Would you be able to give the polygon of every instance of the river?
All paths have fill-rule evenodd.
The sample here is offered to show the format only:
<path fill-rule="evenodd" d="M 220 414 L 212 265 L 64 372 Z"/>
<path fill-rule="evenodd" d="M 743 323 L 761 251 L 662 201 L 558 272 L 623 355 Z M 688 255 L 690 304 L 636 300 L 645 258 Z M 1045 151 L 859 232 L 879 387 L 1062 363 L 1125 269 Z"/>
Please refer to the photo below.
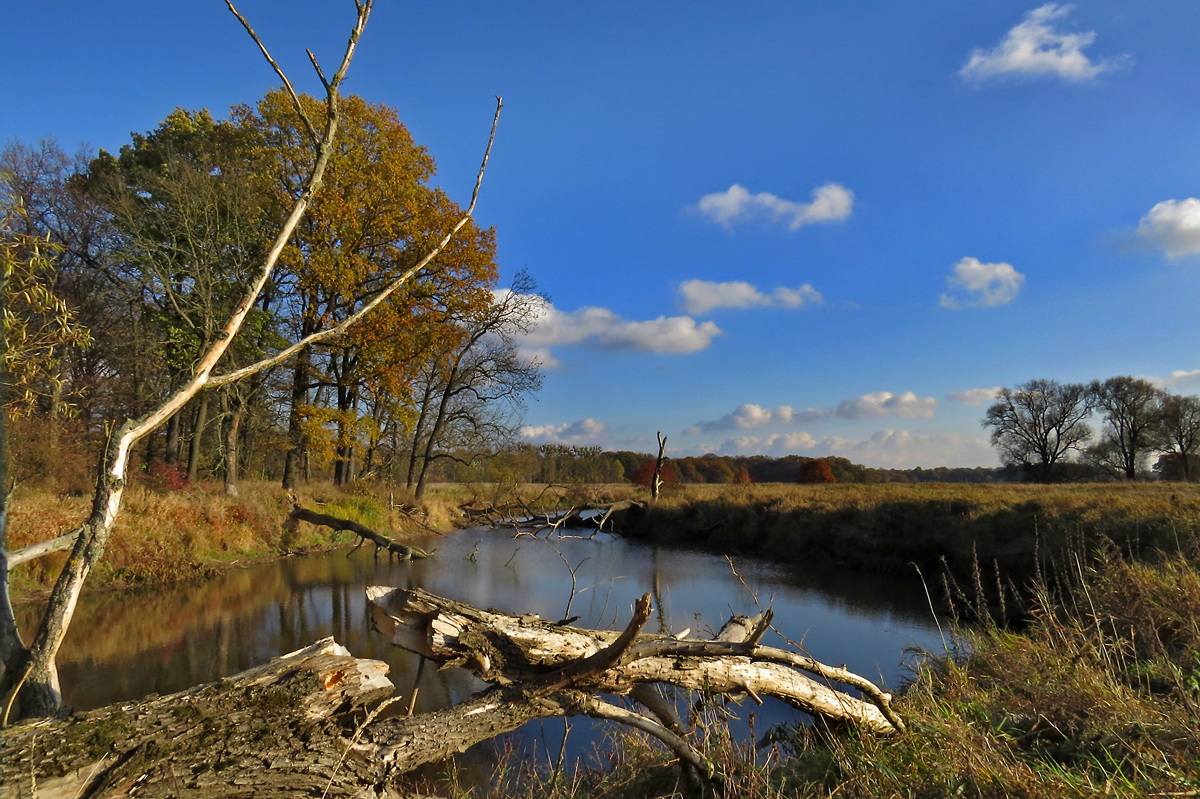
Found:
<path fill-rule="evenodd" d="M 692 637 L 708 637 L 733 613 L 755 614 L 757 604 L 775 609 L 775 627 L 817 660 L 846 667 L 895 689 L 905 677 L 906 651 L 914 647 L 939 653 L 944 647 L 919 580 L 857 573 L 807 572 L 753 558 L 734 558 L 735 573 L 725 558 L 707 553 L 655 546 L 601 534 L 592 539 L 558 538 L 547 541 L 484 528 L 473 528 L 417 542 L 434 553 L 430 559 L 404 563 L 372 558 L 370 547 L 288 558 L 225 572 L 209 579 L 132 592 L 87 595 L 82 599 L 58 660 L 65 702 L 78 710 L 180 690 L 252 667 L 330 634 L 357 656 L 388 661 L 393 682 L 407 696 L 416 673 L 417 657 L 392 647 L 369 626 L 363 589 L 370 584 L 416 587 L 479 606 L 553 619 L 579 615 L 577 626 L 621 629 L 629 619 L 633 600 L 650 590 L 662 599 L 646 630 L 678 633 L 688 627 Z M 463 670 L 426 670 L 420 684 L 417 711 L 431 710 L 465 698 L 482 685 Z M 770 699 L 757 713 L 760 728 L 801 715 Z M 18 607 L 19 621 L 27 632 L 41 608 Z M 770 632 L 764 643 L 786 646 Z"/>

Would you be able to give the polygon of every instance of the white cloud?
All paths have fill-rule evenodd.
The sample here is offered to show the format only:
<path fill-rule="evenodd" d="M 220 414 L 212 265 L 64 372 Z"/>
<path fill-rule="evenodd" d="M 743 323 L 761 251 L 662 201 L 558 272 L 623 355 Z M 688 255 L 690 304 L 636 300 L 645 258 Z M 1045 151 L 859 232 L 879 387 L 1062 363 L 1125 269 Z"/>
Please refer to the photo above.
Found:
<path fill-rule="evenodd" d="M 987 440 L 952 434 L 919 435 L 905 430 L 883 429 L 865 440 L 828 436 L 818 440 L 807 433 L 775 434 L 763 437 L 751 435 L 727 438 L 716 450 L 719 455 L 760 455 L 781 456 L 791 454 L 803 454 L 811 457 L 825 455 L 840 456 L 871 467 L 900 468 L 951 466 L 998 466 L 996 452 Z"/>
<path fill-rule="evenodd" d="M 802 423 L 814 421 L 822 416 L 823 412 L 813 409 L 796 413 L 792 407 L 784 405 L 775 409 L 765 408 L 757 404 L 747 403 L 740 406 L 731 413 L 712 421 L 702 421 L 684 431 L 690 435 L 713 431 L 758 429 L 773 424 L 783 424 Z"/>
<path fill-rule="evenodd" d="M 783 405 L 773 409 L 752 403 L 741 404 L 734 411 L 715 420 L 701 421 L 683 431 L 687 435 L 699 435 L 703 433 L 736 430 L 754 430 L 773 425 L 805 425 L 814 423 L 833 415 L 848 419 L 878 418 L 890 415 L 907 418 L 933 418 L 938 404 L 937 398 L 921 397 L 910 391 L 897 394 L 882 391 L 843 401 L 834 409 L 809 408 L 798 412 L 791 406 Z"/>
<path fill-rule="evenodd" d="M 624 319 L 610 310 L 602 307 L 585 307 L 571 312 L 561 311 L 548 301 L 539 300 L 536 319 L 530 331 L 519 337 L 519 346 L 524 352 L 537 355 L 546 365 L 559 363 L 549 348 L 556 346 L 571 345 L 603 350 L 627 350 L 665 354 L 683 354 L 705 349 L 716 336 L 723 335 L 721 330 L 713 321 L 698 323 L 689 316 L 665 317 L 642 321 Z"/>
<path fill-rule="evenodd" d="M 947 398 L 957 401 L 969 406 L 978 407 L 991 402 L 996 398 L 1001 388 L 1000 386 L 989 388 L 977 388 L 954 392 L 947 394 Z"/>
<path fill-rule="evenodd" d="M 868 418 L 876 418 L 891 415 L 908 418 L 930 418 L 934 416 L 938 402 L 934 397 L 920 397 L 910 390 L 897 395 L 886 391 L 865 394 L 857 399 L 845 400 L 838 405 L 835 412 L 838 416 L 849 419 Z"/>
<path fill-rule="evenodd" d="M 1175 370 L 1166 378 L 1148 375 L 1141 377 L 1159 387 L 1166 389 L 1185 389 L 1194 386 L 1200 386 L 1200 369 L 1194 370 Z"/>
<path fill-rule="evenodd" d="M 1181 201 L 1167 200 L 1157 203 L 1140 221 L 1136 234 L 1144 241 L 1163 250 L 1167 257 L 1172 259 L 1190 255 L 1200 254 L 1200 199 L 1188 198 Z"/>
<path fill-rule="evenodd" d="M 980 466 L 998 466 L 998 457 L 995 450 L 988 441 L 954 434 L 915 434 L 905 430 L 886 429 L 877 432 L 868 439 L 860 440 L 830 437 L 821 441 L 821 449 L 832 455 L 838 455 L 869 466 L 892 468 Z"/>
<path fill-rule="evenodd" d="M 743 186 L 734 183 L 727 191 L 705 195 L 693 209 L 709 220 L 730 229 L 735 225 L 755 221 L 784 222 L 791 231 L 808 224 L 843 220 L 852 213 L 854 193 L 840 184 L 830 182 L 812 191 L 812 202 L 803 203 L 787 200 L 766 192 L 752 194 Z"/>
<path fill-rule="evenodd" d="M 992 307 L 1009 303 L 1017 296 L 1025 279 L 1024 275 L 1018 272 L 1008 263 L 983 263 L 972 257 L 965 257 L 955 264 L 947 282 L 951 293 L 941 294 L 939 303 L 941 307 L 954 309 L 966 307 Z"/>
<path fill-rule="evenodd" d="M 809 304 L 823 304 L 823 296 L 808 283 L 794 289 L 779 286 L 770 296 L 760 291 L 754 286 L 744 281 L 716 282 L 693 279 L 682 283 L 679 288 L 679 301 L 682 308 L 692 315 L 703 315 L 716 308 L 733 308 L 744 309 L 758 306 L 796 308 Z"/>
<path fill-rule="evenodd" d="M 800 431 L 786 434 L 775 433 L 765 437 L 751 436 L 750 435 L 727 439 L 718 449 L 718 454 L 729 455 L 785 455 L 811 450 L 819 445 L 817 440 L 807 432 Z"/>
<path fill-rule="evenodd" d="M 517 352 L 520 358 L 528 363 L 535 363 L 545 370 L 557 370 L 562 368 L 562 364 L 561 360 L 554 356 L 551 350 L 547 347 L 533 347 L 517 346 Z"/>
<path fill-rule="evenodd" d="M 557 425 L 551 424 L 536 426 L 523 426 L 519 433 L 521 438 L 532 443 L 539 443 L 582 444 L 593 443 L 607 432 L 608 425 L 591 418 L 586 418 L 572 423 Z"/>
<path fill-rule="evenodd" d="M 966 81 L 976 83 L 1008 77 L 1050 76 L 1077 83 L 1087 82 L 1101 74 L 1128 65 L 1130 58 L 1123 56 L 1094 62 L 1082 51 L 1096 40 L 1096 32 L 1063 33 L 1055 29 L 1052 23 L 1067 16 L 1073 6 L 1050 3 L 1027 12 L 1023 20 L 1008 32 L 998 45 L 991 50 L 975 49 L 958 74 Z"/>
<path fill-rule="evenodd" d="M 1177 370 L 1172 372 L 1166 381 L 1166 385 L 1171 388 L 1187 387 L 1200 385 L 1200 369 L 1187 371 L 1183 370 Z"/>

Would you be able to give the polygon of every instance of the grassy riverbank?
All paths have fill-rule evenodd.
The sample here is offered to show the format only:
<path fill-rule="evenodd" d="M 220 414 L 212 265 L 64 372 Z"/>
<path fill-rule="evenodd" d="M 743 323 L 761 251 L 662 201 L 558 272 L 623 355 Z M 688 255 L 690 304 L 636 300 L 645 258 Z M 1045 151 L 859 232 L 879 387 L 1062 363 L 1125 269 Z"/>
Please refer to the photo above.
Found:
<path fill-rule="evenodd" d="M 1153 565 L 1131 565 L 1109 552 L 1093 566 L 1061 577 L 1057 593 L 1042 592 L 1034 621 L 1018 634 L 992 625 L 954 631 L 960 643 L 949 657 L 919 660 L 912 682 L 893 704 L 910 729 L 907 735 L 891 739 L 864 737 L 845 730 L 804 729 L 786 732 L 755 755 L 752 746 L 731 741 L 719 707 L 693 718 L 702 752 L 715 761 L 726 778 L 717 795 L 733 799 L 928 797 L 967 797 L 1049 799 L 1074 796 L 1163 797 L 1197 796 L 1200 788 L 1200 574 L 1196 569 L 1195 541 L 1189 536 L 1188 553 Z M 643 799 L 679 795 L 677 768 L 661 747 L 638 734 L 617 733 L 601 757 L 603 765 L 557 771 L 543 753 L 540 765 L 511 758 L 501 761 L 500 781 L 490 796 L 532 799 Z M 741 716 L 754 711 L 748 699 L 729 711 Z M 486 792 L 454 792 L 450 795 L 482 797 Z"/>
<path fill-rule="evenodd" d="M 127 490 L 121 514 L 103 561 L 89 580 L 88 590 L 166 583 L 202 576 L 227 567 L 298 553 L 317 551 L 353 542 L 354 536 L 305 523 L 289 523 L 290 499 L 275 483 L 243 483 L 238 499 L 225 496 L 220 487 L 168 490 L 138 484 Z M 296 494 L 303 506 L 363 524 L 401 542 L 429 529 L 452 530 L 462 492 L 447 490 L 430 499 L 416 518 L 389 508 L 389 493 L 361 488 L 343 491 L 325 484 L 304 487 Z M 91 502 L 88 498 L 62 496 L 35 490 L 18 491 L 10 514 L 8 531 L 11 550 L 52 538 L 75 527 L 85 519 Z M 63 551 L 14 567 L 11 587 L 15 600 L 37 596 L 50 588 L 67 555 Z"/>
<path fill-rule="evenodd" d="M 727 777 L 721 793 L 729 797 L 925 797 L 1200 796 L 1200 535 L 1200 488 L 1169 484 L 1053 486 L 929 484 L 913 486 L 691 486 L 670 492 L 654 505 L 626 514 L 621 526 L 629 533 L 795 562 L 834 563 L 876 570 L 904 570 L 917 561 L 934 577 L 944 561 L 963 570 L 956 597 L 985 622 L 951 631 L 958 644 L 948 657 L 918 659 L 911 683 L 893 705 L 909 725 L 910 734 L 892 740 L 863 737 L 844 730 L 785 732 L 756 756 L 749 745 L 731 740 L 721 713 L 753 713 L 754 705 L 714 706 L 692 717 L 699 742 Z M 112 587 L 187 578 L 234 563 L 336 544 L 328 529 L 285 525 L 290 503 L 275 485 L 244 485 L 242 500 L 230 500 L 218 492 L 132 488 L 96 587 Z M 554 769 L 542 752 L 540 761 L 501 758 L 491 795 L 532 799 L 641 799 L 676 795 L 677 768 L 659 745 L 634 734 L 618 733 L 596 767 Z M 301 493 L 301 502 L 402 537 L 419 529 L 404 514 L 390 510 L 387 492 L 313 487 Z M 12 526 L 15 547 L 48 538 L 80 521 L 87 501 L 28 492 L 16 498 Z M 426 504 L 428 526 L 449 530 L 460 519 L 457 506 L 471 499 L 494 501 L 478 488 L 438 486 Z M 1019 585 L 1031 599 L 1021 628 L 1005 628 L 996 601 L 996 584 Z M 31 595 L 45 586 L 62 554 L 18 568 L 16 586 Z M 445 795 L 482 797 L 486 790 L 457 791 L 452 780 L 413 788 Z M 618 498 L 622 491 L 607 487 L 592 498 Z"/>
<path fill-rule="evenodd" d="M 1050 486 L 1015 484 L 948 484 L 692 486 L 666 493 L 658 503 L 624 513 L 616 525 L 627 536 L 672 543 L 684 543 L 812 566 L 828 565 L 880 572 L 914 574 L 914 563 L 932 581 L 938 582 L 946 568 L 967 594 L 982 593 L 998 602 L 997 574 L 1007 593 L 1022 588 L 1068 553 L 1107 539 L 1137 558 L 1175 552 L 1189 532 L 1200 528 L 1200 484 L 1082 484 Z"/>

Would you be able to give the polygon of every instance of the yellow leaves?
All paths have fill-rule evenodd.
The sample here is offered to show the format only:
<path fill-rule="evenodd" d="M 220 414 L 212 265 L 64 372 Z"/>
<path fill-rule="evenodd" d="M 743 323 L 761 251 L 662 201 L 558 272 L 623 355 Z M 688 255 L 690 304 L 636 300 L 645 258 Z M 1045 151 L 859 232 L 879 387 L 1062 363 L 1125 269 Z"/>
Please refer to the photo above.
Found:
<path fill-rule="evenodd" d="M 53 291 L 56 269 L 53 258 L 58 248 L 46 238 L 18 231 L 18 225 L 30 230 L 24 209 L 18 206 L 6 210 L 0 218 L 0 266 L 2 270 L 2 312 L 5 378 L 9 393 L 7 404 L 9 412 L 23 414 L 32 411 L 39 395 L 61 395 L 64 385 L 62 370 L 66 349 L 75 346 L 85 346 L 90 343 L 90 333 L 77 322 L 71 309 Z"/>
<path fill-rule="evenodd" d="M 336 459 L 339 448 L 357 447 L 379 437 L 379 428 L 371 418 L 361 416 L 353 409 L 342 411 L 334 408 L 311 405 L 306 405 L 301 408 L 300 430 L 307 443 L 308 453 L 311 463 L 319 468 L 326 468 Z"/>

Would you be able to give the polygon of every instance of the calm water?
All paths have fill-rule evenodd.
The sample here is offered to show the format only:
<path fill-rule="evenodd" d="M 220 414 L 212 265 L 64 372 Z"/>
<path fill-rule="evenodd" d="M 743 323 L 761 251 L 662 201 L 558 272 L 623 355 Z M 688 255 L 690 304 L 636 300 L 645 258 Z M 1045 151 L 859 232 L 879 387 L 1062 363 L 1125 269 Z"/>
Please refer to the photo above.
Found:
<path fill-rule="evenodd" d="M 662 610 L 647 624 L 647 632 L 692 630 L 691 637 L 706 637 L 734 613 L 756 613 L 753 591 L 762 607 L 774 607 L 776 627 L 816 659 L 848 668 L 894 687 L 905 677 L 905 649 L 915 647 L 940 652 L 942 643 L 919 582 L 881 576 L 829 572 L 805 573 L 746 557 L 734 560 L 744 586 L 724 558 L 703 553 L 656 547 L 599 534 L 595 540 L 511 538 L 507 532 L 475 528 L 419 543 L 436 554 L 428 560 L 397 564 L 373 559 L 369 549 L 292 558 L 232 571 L 210 579 L 133 594 L 89 596 L 82 599 L 59 658 L 65 701 L 79 711 L 155 693 L 170 693 L 240 671 L 331 634 L 355 655 L 388 661 L 392 680 L 406 696 L 412 688 L 418 657 L 394 648 L 369 627 L 363 588 L 372 584 L 414 587 L 487 608 L 558 619 L 566 616 L 574 568 L 576 593 L 569 609 L 580 627 L 621 628 L 628 622 L 633 601 L 644 592 L 657 590 Z M 463 670 L 426 670 L 420 686 L 418 710 L 431 710 L 465 698 L 482 685 Z M 757 713 L 761 727 L 801 715 L 770 699 Z M 27 630 L 40 608 L 25 606 L 17 611 Z M 765 644 L 784 645 L 774 633 L 768 633 Z"/>

